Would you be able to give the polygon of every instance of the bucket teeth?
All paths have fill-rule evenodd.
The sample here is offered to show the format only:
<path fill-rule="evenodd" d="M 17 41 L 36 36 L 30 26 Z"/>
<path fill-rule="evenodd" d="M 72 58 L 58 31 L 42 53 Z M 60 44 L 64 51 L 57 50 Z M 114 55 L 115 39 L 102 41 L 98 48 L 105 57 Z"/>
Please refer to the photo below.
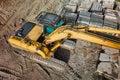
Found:
<path fill-rule="evenodd" d="M 45 59 L 40 56 L 36 54 L 25 53 L 25 51 L 22 55 L 28 58 L 33 60 L 38 63 L 42 64 L 51 68 L 53 68 L 57 70 L 62 72 L 63 71 L 66 69 L 67 65 L 66 63 L 60 60 L 53 58 L 51 58 Z"/>

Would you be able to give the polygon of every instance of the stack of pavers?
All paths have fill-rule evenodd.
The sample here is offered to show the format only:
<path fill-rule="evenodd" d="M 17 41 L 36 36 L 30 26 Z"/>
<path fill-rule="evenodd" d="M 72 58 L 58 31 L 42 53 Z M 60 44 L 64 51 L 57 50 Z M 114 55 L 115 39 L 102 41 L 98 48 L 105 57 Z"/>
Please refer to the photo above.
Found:
<path fill-rule="evenodd" d="M 77 20 L 78 24 L 83 25 L 89 25 L 90 22 L 91 12 L 85 11 L 86 10 L 81 10 L 79 13 L 78 22 Z"/>
<path fill-rule="evenodd" d="M 90 23 L 92 25 L 99 26 L 103 26 L 103 15 L 101 14 L 93 13 L 91 14 Z"/>
<path fill-rule="evenodd" d="M 106 9 L 104 16 L 105 14 L 104 23 L 104 27 L 107 27 L 117 29 L 118 25 L 117 24 L 117 15 L 114 15 L 117 13 L 111 12 L 112 11 L 108 9 L 107 11 Z"/>

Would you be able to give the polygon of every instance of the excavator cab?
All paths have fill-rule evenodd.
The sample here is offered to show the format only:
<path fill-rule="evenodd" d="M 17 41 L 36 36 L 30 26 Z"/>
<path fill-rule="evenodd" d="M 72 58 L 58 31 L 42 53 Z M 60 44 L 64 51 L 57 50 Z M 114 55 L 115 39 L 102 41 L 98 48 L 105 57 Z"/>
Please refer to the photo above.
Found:
<path fill-rule="evenodd" d="M 61 17 L 56 14 L 50 13 L 46 12 L 48 13 L 44 12 L 41 12 L 36 18 L 36 19 L 39 23 L 44 25 L 44 33 L 46 34 L 50 34 L 51 33 L 57 28 L 63 25 L 64 23 L 61 18 Z"/>

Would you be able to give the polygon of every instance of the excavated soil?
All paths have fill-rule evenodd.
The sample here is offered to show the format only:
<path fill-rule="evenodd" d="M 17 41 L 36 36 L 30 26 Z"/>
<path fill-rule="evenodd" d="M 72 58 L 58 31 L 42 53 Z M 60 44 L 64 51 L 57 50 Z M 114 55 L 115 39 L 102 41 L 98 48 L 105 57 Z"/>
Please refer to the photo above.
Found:
<path fill-rule="evenodd" d="M 20 55 L 19 53 L 23 53 L 21 51 L 10 46 L 7 40 L 11 34 L 15 32 L 16 25 L 17 25 L 22 22 L 22 18 L 29 20 L 31 19 L 31 20 L 42 11 L 47 11 L 57 13 L 61 10 L 65 2 L 66 4 L 67 0 L 0 0 L 0 80 L 103 80 L 103 78 L 99 76 L 95 73 L 96 69 L 96 65 L 98 61 L 98 60 L 100 49 L 101 46 L 87 42 L 79 40 L 76 42 L 75 49 L 71 51 L 70 50 L 70 54 L 68 62 L 69 68 L 67 68 L 64 72 L 60 72 L 56 70 L 52 69 L 37 63 Z"/>

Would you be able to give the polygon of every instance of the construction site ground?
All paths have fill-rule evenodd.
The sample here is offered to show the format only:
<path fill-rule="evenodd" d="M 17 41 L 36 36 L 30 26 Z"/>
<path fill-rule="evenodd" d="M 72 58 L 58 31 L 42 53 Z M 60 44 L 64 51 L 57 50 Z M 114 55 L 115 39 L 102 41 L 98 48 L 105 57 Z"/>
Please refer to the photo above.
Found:
<path fill-rule="evenodd" d="M 57 13 L 62 7 L 64 3 L 69 2 L 66 0 L 0 0 L 0 80 L 106 80 L 106 79 L 96 73 L 96 64 L 98 63 L 98 59 L 100 51 L 101 46 L 96 44 L 95 44 L 80 40 L 77 40 L 76 44 L 75 45 L 75 49 L 71 51 L 70 50 L 70 55 L 68 59 L 68 64 L 70 68 L 71 69 L 67 69 L 66 67 L 66 70 L 62 72 L 60 72 L 56 70 L 35 62 L 30 59 L 27 58 L 20 55 L 21 54 L 23 53 L 23 51 L 21 52 L 21 51 L 10 46 L 7 40 L 10 36 L 12 34 L 15 32 L 16 25 L 17 25 L 22 22 L 22 18 L 29 20 L 31 20 L 42 11 L 47 11 Z M 64 53 L 60 50 L 59 51 L 60 53 Z"/>

